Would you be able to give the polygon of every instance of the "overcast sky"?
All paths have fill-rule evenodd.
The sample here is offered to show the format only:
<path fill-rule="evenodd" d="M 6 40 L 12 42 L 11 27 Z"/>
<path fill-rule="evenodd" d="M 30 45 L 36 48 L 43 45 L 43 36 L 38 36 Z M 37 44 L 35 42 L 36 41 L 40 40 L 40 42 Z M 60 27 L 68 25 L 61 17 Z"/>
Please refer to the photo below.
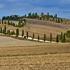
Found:
<path fill-rule="evenodd" d="M 0 0 L 0 17 L 8 15 L 16 15 L 14 14 L 18 15 L 22 15 L 26 14 L 30 12 L 36 12 L 41 13 L 42 12 L 46 13 L 49 12 L 51 14 L 56 14 L 57 12 L 58 16 L 66 18 L 70 18 L 70 0 Z"/>

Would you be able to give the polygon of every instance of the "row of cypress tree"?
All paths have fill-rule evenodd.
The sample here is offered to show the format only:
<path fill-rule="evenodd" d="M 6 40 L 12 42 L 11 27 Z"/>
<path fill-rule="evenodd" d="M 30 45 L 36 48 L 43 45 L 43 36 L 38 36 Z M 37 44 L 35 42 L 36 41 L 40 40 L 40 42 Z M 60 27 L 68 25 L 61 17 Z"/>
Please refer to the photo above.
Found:
<path fill-rule="evenodd" d="M 8 31 L 6 26 L 5 24 L 4 28 L 1 28 L 0 26 L 0 33 L 6 34 L 9 35 L 16 35 L 17 38 L 19 35 L 19 29 L 17 27 L 16 32 L 12 31 L 11 33 L 9 29 Z M 56 38 L 56 42 L 66 42 L 66 37 L 65 33 L 60 32 L 62 33 L 59 35 L 57 34 Z M 50 35 L 49 41 L 52 42 L 53 41 L 53 37 L 51 32 Z M 47 37 L 45 33 L 43 36 L 43 41 L 45 42 L 47 39 Z M 27 33 L 26 31 L 26 37 L 24 38 L 28 39 L 29 35 L 28 31 Z M 32 37 L 33 40 L 35 38 L 35 34 L 33 32 Z M 39 42 L 40 39 L 40 35 L 38 33 L 38 37 L 37 38 Z M 22 30 L 22 34 L 21 34 L 23 38 L 24 34 L 24 30 Z"/>

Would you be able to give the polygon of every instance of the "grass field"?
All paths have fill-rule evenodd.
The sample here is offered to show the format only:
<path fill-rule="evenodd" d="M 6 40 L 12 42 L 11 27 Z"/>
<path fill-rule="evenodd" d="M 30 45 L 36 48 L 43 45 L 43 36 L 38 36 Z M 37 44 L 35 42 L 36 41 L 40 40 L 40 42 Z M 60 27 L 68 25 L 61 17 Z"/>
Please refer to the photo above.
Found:
<path fill-rule="evenodd" d="M 0 70 L 70 70 L 70 44 L 68 43 L 63 44 L 65 43 L 45 43 L 35 42 L 23 40 L 19 40 L 7 37 L 0 36 Z"/>
<path fill-rule="evenodd" d="M 24 40 L 20 40 L 8 37 L 2 36 L 0 36 L 0 70 L 70 70 L 70 43 L 49 43 L 51 42 L 47 43 L 41 42 L 32 41 Z M 28 31 L 30 36 L 32 36 L 33 31 L 35 34 L 35 36 L 36 38 L 39 33 L 42 38 L 44 33 L 48 36 L 46 37 L 49 37 L 50 32 L 51 33 L 53 34 L 53 38 L 54 37 L 58 34 L 62 32 L 65 32 L 70 29 L 70 25 L 64 24 L 60 24 L 56 23 L 56 24 L 45 22 L 47 21 L 33 20 L 31 19 L 26 22 L 28 22 L 24 27 L 20 28 L 19 27 L 20 33 L 21 36 L 21 32 L 23 28 L 26 31 L 24 32 Z M 16 31 L 14 30 L 18 27 L 9 26 L 11 25 L 6 25 L 8 30 L 9 29 Z M 0 24 L 0 27 L 4 27 L 5 24 Z M 46 25 L 44 25 L 44 23 L 49 23 Z M 43 24 L 38 24 L 38 23 L 42 23 Z"/>

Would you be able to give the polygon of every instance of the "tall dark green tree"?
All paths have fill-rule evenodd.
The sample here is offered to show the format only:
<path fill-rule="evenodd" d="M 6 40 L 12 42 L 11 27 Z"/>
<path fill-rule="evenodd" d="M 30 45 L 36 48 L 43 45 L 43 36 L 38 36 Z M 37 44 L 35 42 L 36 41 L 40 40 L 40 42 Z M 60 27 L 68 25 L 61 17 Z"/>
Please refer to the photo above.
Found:
<path fill-rule="evenodd" d="M 66 42 L 66 34 L 64 32 L 63 37 L 61 41 L 62 42 Z"/>
<path fill-rule="evenodd" d="M 26 37 L 28 38 L 29 35 L 28 34 L 30 33 L 26 32 Z"/>
<path fill-rule="evenodd" d="M 44 34 L 44 43 L 46 40 L 46 34 Z"/>
<path fill-rule="evenodd" d="M 35 16 L 35 18 L 38 18 L 39 17 L 36 11 Z"/>
<path fill-rule="evenodd" d="M 59 42 L 59 35 L 57 34 L 56 38 L 56 42 Z"/>
<path fill-rule="evenodd" d="M 33 40 L 35 36 L 33 32 L 33 36 L 32 38 Z"/>
<path fill-rule="evenodd" d="M 19 35 L 19 29 L 16 29 L 16 37 L 20 36 Z"/>
<path fill-rule="evenodd" d="M 44 13 L 42 11 L 41 15 L 41 19 L 44 19 Z"/>
<path fill-rule="evenodd" d="M 28 18 L 31 18 L 32 14 L 30 13 L 32 12 L 28 13 Z"/>
<path fill-rule="evenodd" d="M 60 39 L 61 41 L 63 37 L 63 33 L 61 31 Z"/>
<path fill-rule="evenodd" d="M 57 23 L 57 14 L 55 14 L 54 17 L 56 20 Z"/>
<path fill-rule="evenodd" d="M 22 38 L 24 35 L 24 30 L 22 30 Z"/>
<path fill-rule="evenodd" d="M 52 33 L 50 33 L 50 42 L 52 42 Z"/>
<path fill-rule="evenodd" d="M 49 11 L 47 14 L 47 20 L 49 20 Z"/>
<path fill-rule="evenodd" d="M 3 33 L 6 34 L 6 24 L 3 29 Z"/>
<path fill-rule="evenodd" d="M 2 33 L 2 27 L 0 27 L 0 33 Z"/>

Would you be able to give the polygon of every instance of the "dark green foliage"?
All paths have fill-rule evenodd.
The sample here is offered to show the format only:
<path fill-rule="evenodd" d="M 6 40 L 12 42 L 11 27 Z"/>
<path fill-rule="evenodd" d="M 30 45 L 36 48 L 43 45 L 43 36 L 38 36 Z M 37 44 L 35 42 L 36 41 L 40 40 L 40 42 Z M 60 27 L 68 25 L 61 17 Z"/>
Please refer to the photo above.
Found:
<path fill-rule="evenodd" d="M 61 41 L 63 37 L 63 33 L 61 31 L 60 39 Z"/>
<path fill-rule="evenodd" d="M 61 42 L 66 42 L 66 34 L 61 32 L 60 38 Z"/>
<path fill-rule="evenodd" d="M 61 40 L 61 42 L 66 42 L 66 36 L 64 32 L 63 37 Z"/>
<path fill-rule="evenodd" d="M 12 31 L 11 30 L 10 35 L 15 35 L 15 33 L 16 32 Z"/>
<path fill-rule="evenodd" d="M 16 29 L 16 37 L 20 36 L 19 35 L 19 29 Z"/>
<path fill-rule="evenodd" d="M 36 11 L 36 13 L 31 13 L 31 11 L 28 15 L 28 18 L 39 18 L 39 16 Z"/>
<path fill-rule="evenodd" d="M 44 43 L 46 40 L 46 34 L 44 34 Z"/>
<path fill-rule="evenodd" d="M 50 43 L 52 40 L 52 33 L 50 33 Z"/>
<path fill-rule="evenodd" d="M 32 38 L 33 40 L 35 36 L 33 32 L 33 36 Z"/>
<path fill-rule="evenodd" d="M 47 20 L 49 20 L 49 11 L 47 14 Z"/>
<path fill-rule="evenodd" d="M 28 39 L 28 32 L 26 32 L 26 36 Z"/>
<path fill-rule="evenodd" d="M 28 18 L 31 18 L 32 14 L 30 13 L 32 12 L 28 13 Z"/>
<path fill-rule="evenodd" d="M 19 20 L 19 16 L 17 15 L 13 15 L 11 16 L 5 16 L 1 19 L 6 20 Z"/>
<path fill-rule="evenodd" d="M 69 39 L 70 37 L 70 31 L 69 29 L 66 33 L 66 35 Z"/>
<path fill-rule="evenodd" d="M 15 35 L 15 32 L 13 31 L 7 30 L 7 34 L 10 35 Z"/>
<path fill-rule="evenodd" d="M 7 30 L 7 34 L 10 35 L 10 30 Z"/>
<path fill-rule="evenodd" d="M 6 24 L 3 29 L 3 33 L 6 34 Z"/>
<path fill-rule="evenodd" d="M 59 35 L 57 34 L 56 38 L 56 42 L 59 42 Z"/>
<path fill-rule="evenodd" d="M 55 18 L 57 19 L 57 14 L 55 14 L 54 17 Z"/>
<path fill-rule="evenodd" d="M 2 27 L 0 27 L 0 33 L 2 33 Z"/>
<path fill-rule="evenodd" d="M 24 30 L 22 30 L 22 38 L 24 35 Z"/>

